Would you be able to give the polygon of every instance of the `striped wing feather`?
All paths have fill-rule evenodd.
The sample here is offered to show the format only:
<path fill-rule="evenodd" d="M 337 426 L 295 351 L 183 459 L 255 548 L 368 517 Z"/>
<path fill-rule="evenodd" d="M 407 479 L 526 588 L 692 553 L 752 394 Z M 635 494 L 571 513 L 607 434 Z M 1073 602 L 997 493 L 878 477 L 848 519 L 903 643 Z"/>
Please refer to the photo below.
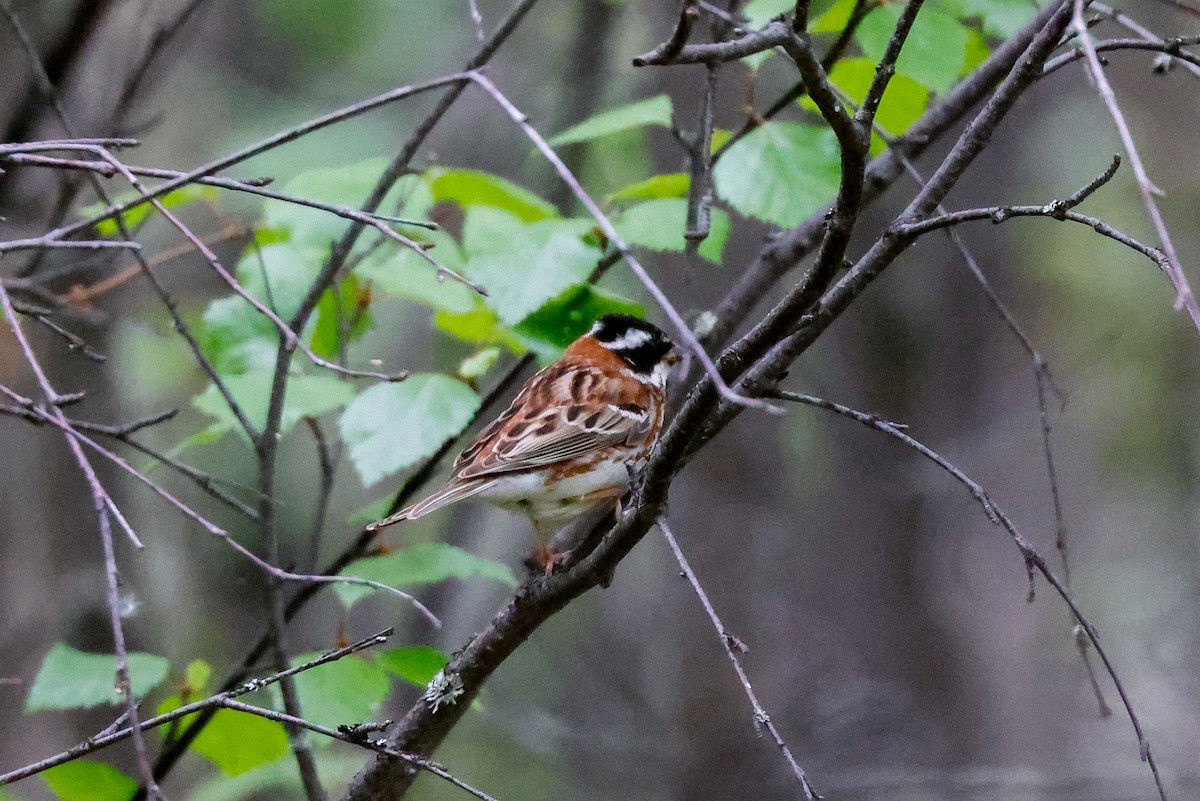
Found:
<path fill-rule="evenodd" d="M 481 433 L 455 464 L 455 481 L 543 467 L 565 460 L 580 457 L 626 441 L 635 441 L 645 435 L 653 420 L 653 399 L 647 387 L 637 383 L 637 396 L 629 397 L 630 384 L 585 364 L 564 359 L 534 377 L 501 417 Z"/>

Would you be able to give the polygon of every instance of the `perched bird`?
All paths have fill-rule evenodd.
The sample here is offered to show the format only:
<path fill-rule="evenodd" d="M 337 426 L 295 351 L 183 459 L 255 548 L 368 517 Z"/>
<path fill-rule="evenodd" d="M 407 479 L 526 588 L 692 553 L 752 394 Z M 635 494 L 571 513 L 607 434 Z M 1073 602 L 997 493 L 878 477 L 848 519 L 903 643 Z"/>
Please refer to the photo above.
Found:
<path fill-rule="evenodd" d="M 376 530 L 402 520 L 418 518 L 463 499 L 475 497 L 524 514 L 530 518 L 539 544 L 532 557 L 549 573 L 568 554 L 550 552 L 547 538 L 568 522 L 605 504 L 615 504 L 628 490 L 632 475 L 642 467 L 663 425 L 666 383 L 670 366 L 678 360 L 671 341 L 655 326 L 630 315 L 608 314 L 597 320 L 588 332 L 572 343 L 561 358 L 530 378 L 504 413 L 483 429 L 455 461 L 449 481 L 431 496 L 371 525 L 367 530 Z"/>

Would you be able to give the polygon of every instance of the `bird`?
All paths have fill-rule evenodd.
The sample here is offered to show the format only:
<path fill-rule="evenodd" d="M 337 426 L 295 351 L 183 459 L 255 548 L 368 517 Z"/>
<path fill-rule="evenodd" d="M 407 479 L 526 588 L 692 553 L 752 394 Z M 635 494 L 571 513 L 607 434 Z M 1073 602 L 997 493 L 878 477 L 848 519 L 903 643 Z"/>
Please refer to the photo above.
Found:
<path fill-rule="evenodd" d="M 671 340 L 658 327 L 633 315 L 611 313 L 598 318 L 590 329 L 567 347 L 562 357 L 528 379 L 506 410 L 483 429 L 455 460 L 450 479 L 432 495 L 366 527 L 371 532 L 405 520 L 414 520 L 467 498 L 478 498 L 529 517 L 538 543 L 530 559 L 549 575 L 570 553 L 551 551 L 548 538 L 570 521 L 608 504 L 617 505 L 644 464 L 663 426 L 668 375 L 679 357 Z"/>

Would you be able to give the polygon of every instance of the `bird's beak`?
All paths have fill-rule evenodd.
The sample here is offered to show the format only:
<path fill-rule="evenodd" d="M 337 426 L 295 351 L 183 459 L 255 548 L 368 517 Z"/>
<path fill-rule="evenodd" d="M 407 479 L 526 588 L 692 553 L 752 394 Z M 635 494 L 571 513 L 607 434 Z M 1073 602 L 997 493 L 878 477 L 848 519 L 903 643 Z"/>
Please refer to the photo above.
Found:
<path fill-rule="evenodd" d="M 663 357 L 664 362 L 669 366 L 676 366 L 682 359 L 682 355 L 679 349 L 676 346 Z"/>

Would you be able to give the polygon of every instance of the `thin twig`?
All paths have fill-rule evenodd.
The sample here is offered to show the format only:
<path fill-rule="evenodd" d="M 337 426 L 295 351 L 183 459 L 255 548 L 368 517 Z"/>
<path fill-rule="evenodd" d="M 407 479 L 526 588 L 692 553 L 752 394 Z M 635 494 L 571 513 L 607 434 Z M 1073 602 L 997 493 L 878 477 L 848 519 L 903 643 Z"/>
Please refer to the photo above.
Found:
<path fill-rule="evenodd" d="M 888 230 L 895 238 L 909 240 L 932 231 L 974 221 L 989 221 L 996 225 L 1012 219 L 1034 217 L 1073 222 L 1087 226 L 1099 234 L 1115 241 L 1151 260 L 1166 273 L 1170 259 L 1162 251 L 1145 244 L 1115 228 L 1098 218 L 1071 210 L 1062 210 L 1052 203 L 1044 205 L 1017 205 L 984 207 L 957 211 L 933 216 L 921 221 L 896 223 Z"/>
<path fill-rule="evenodd" d="M 1140 155 L 1096 51 L 1083 15 L 1085 0 L 1073 0 L 1072 24 L 1086 55 L 1086 62 L 1096 88 L 1117 130 L 1132 167 L 1143 201 L 1167 258 L 1165 268 L 1175 287 L 1177 295 L 1175 303 L 1175 309 L 1186 309 L 1195 327 L 1200 331 L 1200 307 L 1192 291 L 1154 196 L 1163 194 L 1151 181 L 1146 171 Z"/>
<path fill-rule="evenodd" d="M 714 109 L 718 80 L 718 65 L 714 64 L 707 67 L 704 100 L 701 111 L 699 132 L 689 146 L 690 176 L 684 237 L 689 255 L 693 255 L 701 242 L 709 236 L 711 227 L 711 213 L 713 201 L 712 170 L 712 136 L 714 121 Z"/>
<path fill-rule="evenodd" d="M 0 308 L 17 342 L 26 362 L 36 377 L 38 385 L 50 405 L 46 416 L 63 427 L 68 446 L 90 489 L 104 553 L 107 607 L 117 660 L 116 685 L 125 701 L 127 714 L 132 726 L 137 727 L 139 718 L 137 707 L 138 702 L 133 693 L 129 673 L 129 659 L 122 622 L 118 583 L 118 572 L 109 517 L 110 506 L 115 506 L 78 441 L 71 435 L 72 431 L 61 409 L 56 404 L 64 398 L 52 386 L 25 336 L 6 289 L 0 282 Z M 136 759 L 151 798 L 162 798 L 155 780 L 142 733 L 138 730 L 133 737 Z M 136 546 L 141 547 L 141 541 L 122 515 L 117 518 Z"/>
<path fill-rule="evenodd" d="M 1200 37 L 1178 37 L 1169 40 L 1159 39 L 1152 40 L 1127 38 L 1102 40 L 1094 43 L 1094 50 L 1098 53 L 1124 51 L 1134 51 L 1155 52 L 1167 57 L 1167 65 L 1178 63 L 1182 64 L 1195 75 L 1200 76 L 1200 56 L 1180 48 L 1184 46 L 1200 44 Z M 1067 65 L 1086 58 L 1086 52 L 1081 48 L 1077 48 L 1048 61 L 1042 75 L 1047 76 Z M 1156 58 L 1154 68 L 1156 72 L 1164 71 Z"/>
<path fill-rule="evenodd" d="M 736 39 L 713 43 L 686 45 L 673 51 L 670 41 L 653 50 L 632 59 L 633 66 L 664 66 L 682 64 L 708 64 L 731 61 L 781 46 L 791 34 L 790 25 L 782 22 L 772 22 L 761 30 L 749 32 Z"/>
<path fill-rule="evenodd" d="M 258 142 L 184 173 L 150 189 L 145 194 L 111 206 L 96 214 L 50 232 L 47 236 L 62 238 L 91 227 L 97 223 L 117 216 L 203 177 L 209 176 L 320 129 L 339 123 L 397 101 L 467 80 L 465 73 L 453 73 L 423 83 L 403 86 L 349 105 L 278 132 Z"/>
<path fill-rule="evenodd" d="M 806 798 L 812 801 L 821 797 L 810 783 L 805 772 L 798 762 L 772 720 L 759 701 L 738 655 L 748 650 L 742 641 L 729 632 L 719 617 L 665 520 L 659 517 L 657 526 L 668 544 L 681 570 L 680 575 L 687 580 L 700 601 L 717 634 L 722 646 L 736 673 L 751 706 L 752 716 L 756 731 L 764 727 L 785 758 L 793 774 L 803 790 Z"/>

